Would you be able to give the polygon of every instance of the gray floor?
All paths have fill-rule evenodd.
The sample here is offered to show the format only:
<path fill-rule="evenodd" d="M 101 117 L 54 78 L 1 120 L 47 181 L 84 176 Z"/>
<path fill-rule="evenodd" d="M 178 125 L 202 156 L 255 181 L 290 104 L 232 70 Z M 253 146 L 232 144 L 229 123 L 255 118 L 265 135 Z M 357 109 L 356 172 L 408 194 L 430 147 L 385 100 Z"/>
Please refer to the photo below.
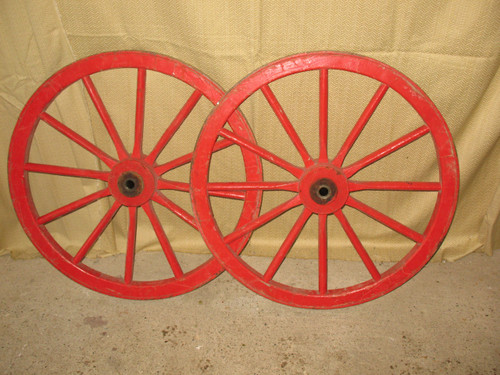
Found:
<path fill-rule="evenodd" d="M 105 296 L 82 287 L 59 273 L 44 259 L 14 261 L 7 257 L 0 257 L 0 374 L 482 374 L 500 374 L 500 250 L 492 257 L 474 254 L 454 263 L 429 264 L 415 277 L 395 291 L 372 302 L 349 308 L 326 311 L 303 310 L 274 303 L 246 289 L 226 273 L 206 286 L 180 297 L 155 301 L 131 301 Z M 341 267 L 347 272 L 357 264 L 346 262 Z"/>

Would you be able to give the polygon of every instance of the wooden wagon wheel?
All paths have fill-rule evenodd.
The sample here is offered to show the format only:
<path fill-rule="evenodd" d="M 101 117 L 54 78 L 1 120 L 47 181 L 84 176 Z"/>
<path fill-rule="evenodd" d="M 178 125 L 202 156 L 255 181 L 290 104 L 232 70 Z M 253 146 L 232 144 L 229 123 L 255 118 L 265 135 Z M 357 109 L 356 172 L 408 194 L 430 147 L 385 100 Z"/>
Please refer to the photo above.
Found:
<path fill-rule="evenodd" d="M 200 230 L 211 251 L 233 276 L 253 291 L 280 303 L 307 308 L 336 308 L 362 303 L 386 294 L 411 278 L 425 265 L 440 245 L 451 223 L 456 205 L 458 190 L 458 163 L 451 135 L 440 113 L 423 91 L 402 74 L 389 66 L 373 59 L 349 54 L 329 52 L 318 52 L 291 56 L 269 64 L 248 76 L 227 93 L 206 121 L 194 153 L 191 180 L 193 206 L 197 220 L 203 224 Z M 319 153 L 311 155 L 270 86 L 271 82 L 306 71 L 316 71 L 319 84 Z M 227 120 L 246 100 L 258 92 L 262 93 L 300 156 L 301 166 L 280 156 L 266 148 L 246 140 L 222 126 Z M 351 130 L 336 154 L 328 154 L 328 141 L 337 135 L 328 122 L 329 76 L 335 69 L 371 78 L 377 82 L 378 87 L 359 118 L 352 126 Z M 356 162 L 345 165 L 344 161 L 372 115 L 389 89 L 407 101 L 418 115 L 420 122 L 410 131 L 373 152 L 368 152 Z M 237 182 L 208 180 L 209 171 L 213 165 L 212 150 L 219 136 L 224 138 L 287 172 L 290 179 L 283 181 Z M 380 180 L 360 181 L 353 177 L 364 168 L 377 168 L 377 161 L 400 150 L 424 137 L 432 138 L 435 157 L 439 170 L 439 178 L 434 181 L 411 181 L 383 180 L 384 170 L 379 172 Z M 210 205 L 209 191 L 214 189 L 235 192 L 261 191 L 286 191 L 294 193 L 292 197 L 234 231 L 222 233 Z M 423 231 L 417 231 L 353 197 L 353 193 L 363 190 L 375 190 L 417 192 L 435 192 L 436 200 L 429 220 Z M 412 248 L 395 264 L 384 272 L 380 271 L 345 214 L 346 208 L 356 210 L 412 241 Z M 313 289 L 302 288 L 272 280 L 309 219 L 317 214 L 317 287 Z M 366 267 L 368 277 L 364 281 L 340 288 L 328 285 L 327 255 L 329 239 L 327 224 L 330 220 L 337 221 Z M 231 246 L 232 241 L 264 228 L 281 215 L 296 207 L 300 213 L 291 228 L 272 252 L 273 256 L 266 269 L 259 271 L 252 267 L 238 250 Z M 411 164 L 404 167 L 411 170 Z"/>
<path fill-rule="evenodd" d="M 157 158 L 203 96 L 215 105 L 223 94 L 222 90 L 206 76 L 183 63 L 169 57 L 144 52 L 122 51 L 98 54 L 78 61 L 60 70 L 46 81 L 33 95 L 22 111 L 12 137 L 9 154 L 9 181 L 12 200 L 16 212 L 25 231 L 41 254 L 62 272 L 75 281 L 91 289 L 113 296 L 134 299 L 153 299 L 173 296 L 188 292 L 204 284 L 218 275 L 223 269 L 213 257 L 191 270 L 182 268 L 162 226 L 160 218 L 153 206 L 153 201 L 170 211 L 191 226 L 197 228 L 193 217 L 168 197 L 170 191 L 189 191 L 189 182 L 168 180 L 162 176 L 175 168 L 191 163 L 192 153 L 187 150 L 184 155 L 158 164 Z M 192 93 L 170 124 L 165 124 L 165 130 L 151 151 L 145 155 L 143 151 L 144 117 L 147 106 L 146 89 L 149 72 L 156 72 L 173 77 L 189 87 Z M 49 105 L 66 89 L 75 82 L 82 82 L 104 125 L 117 157 L 111 155 L 47 112 Z M 129 69 L 137 78 L 134 89 L 136 97 L 134 139 L 132 150 L 127 150 L 93 80 L 92 75 L 117 69 Z M 93 170 L 29 161 L 32 142 L 41 121 L 86 150 L 103 166 L 102 170 Z M 57 184 L 64 184 L 66 180 L 61 176 L 100 180 L 104 182 L 103 188 L 49 212 L 38 212 L 33 198 L 30 177 L 34 174 L 44 174 L 58 177 Z M 126 255 L 121 274 L 117 276 L 103 273 L 83 263 L 87 255 L 120 208 L 128 211 L 128 221 Z M 110 206 L 95 228 L 75 252 L 71 253 L 60 244 L 46 227 L 49 223 L 67 218 L 82 208 L 107 197 L 111 200 Z M 142 211 L 146 213 L 170 267 L 163 277 L 156 280 L 141 281 L 134 278 L 134 270 L 138 213 Z M 240 226 L 253 219 L 259 207 L 259 193 L 246 194 L 226 192 L 212 192 L 211 194 L 244 201 Z M 249 141 L 253 139 L 245 120 L 238 112 L 228 122 L 235 133 Z M 249 180 L 260 180 L 260 159 L 246 151 L 241 155 L 248 166 Z M 214 151 L 220 150 L 230 146 L 232 142 L 222 141 L 216 145 Z M 242 238 L 235 246 L 244 246 L 246 239 Z M 54 154 L 58 152 L 57 143 L 53 147 Z"/>

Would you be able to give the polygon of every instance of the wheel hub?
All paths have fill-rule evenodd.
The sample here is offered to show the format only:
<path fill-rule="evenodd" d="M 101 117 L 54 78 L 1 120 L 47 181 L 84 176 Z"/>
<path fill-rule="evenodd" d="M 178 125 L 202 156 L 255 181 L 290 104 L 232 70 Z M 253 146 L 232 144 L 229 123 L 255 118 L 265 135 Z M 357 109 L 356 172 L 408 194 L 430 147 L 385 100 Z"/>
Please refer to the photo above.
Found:
<path fill-rule="evenodd" d="M 120 162 L 112 169 L 108 183 L 111 192 L 116 199 L 122 204 L 128 206 L 140 206 L 151 199 L 156 189 L 156 183 L 157 177 L 153 169 L 146 163 L 141 160 L 133 159 L 128 159 Z"/>
<path fill-rule="evenodd" d="M 299 192 L 303 204 L 309 209 L 315 213 L 322 214 L 331 214 L 344 206 L 349 194 L 347 183 L 347 179 L 342 172 L 342 171 L 329 164 L 316 164 L 306 170 L 299 183 Z"/>

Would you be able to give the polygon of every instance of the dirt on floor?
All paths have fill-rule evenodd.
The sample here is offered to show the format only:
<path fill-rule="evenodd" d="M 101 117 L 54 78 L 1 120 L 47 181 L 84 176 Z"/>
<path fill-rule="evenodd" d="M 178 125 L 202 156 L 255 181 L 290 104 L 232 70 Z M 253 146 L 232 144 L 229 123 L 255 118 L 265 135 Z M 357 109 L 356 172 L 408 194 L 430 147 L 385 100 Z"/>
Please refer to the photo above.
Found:
<path fill-rule="evenodd" d="M 135 301 L 106 296 L 87 289 L 67 278 L 43 259 L 16 261 L 6 256 L 0 258 L 0 374 L 269 374 L 468 374 L 492 375 L 500 373 L 500 252 L 496 251 L 492 257 L 475 253 L 453 263 L 431 263 L 406 284 L 379 299 L 349 308 L 321 311 L 293 308 L 270 301 L 247 289 L 226 273 L 205 286 L 187 294 L 169 299 L 150 301 Z M 341 265 L 344 273 L 359 265 L 344 261 Z M 296 260 L 306 267 L 312 261 Z"/>

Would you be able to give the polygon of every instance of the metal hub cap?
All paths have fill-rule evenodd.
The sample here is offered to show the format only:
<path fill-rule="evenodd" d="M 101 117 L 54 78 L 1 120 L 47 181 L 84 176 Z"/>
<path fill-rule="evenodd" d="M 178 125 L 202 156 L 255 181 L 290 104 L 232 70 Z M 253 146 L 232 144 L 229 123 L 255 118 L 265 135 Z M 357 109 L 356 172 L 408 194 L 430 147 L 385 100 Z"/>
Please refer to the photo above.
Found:
<path fill-rule="evenodd" d="M 128 171 L 121 175 L 118 180 L 118 188 L 122 194 L 128 197 L 135 197 L 141 194 L 143 190 L 143 181 L 141 176 L 131 171 Z"/>
<path fill-rule="evenodd" d="M 331 201 L 337 193 L 337 188 L 335 184 L 331 179 L 324 178 L 317 181 L 311 185 L 310 191 L 311 197 L 316 203 L 324 205 Z"/>

